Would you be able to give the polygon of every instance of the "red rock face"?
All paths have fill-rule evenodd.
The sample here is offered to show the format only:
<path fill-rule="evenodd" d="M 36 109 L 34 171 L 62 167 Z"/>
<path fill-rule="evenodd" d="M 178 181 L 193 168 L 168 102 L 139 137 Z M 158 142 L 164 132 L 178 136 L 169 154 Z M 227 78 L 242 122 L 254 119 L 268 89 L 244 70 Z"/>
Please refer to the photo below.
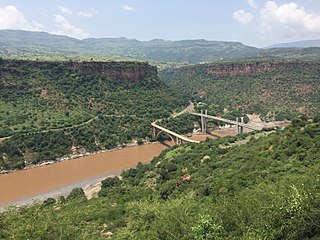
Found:
<path fill-rule="evenodd" d="M 76 63 L 78 62 L 73 62 L 68 64 L 68 66 L 73 68 L 79 73 L 85 75 L 101 75 L 111 80 L 123 80 L 128 81 L 134 83 L 138 83 L 144 80 L 148 73 L 156 77 L 157 75 L 157 68 L 146 63 L 134 62 L 84 62 Z"/>
<path fill-rule="evenodd" d="M 25 60 L 3 60 L 3 64 L 7 66 L 0 69 L 0 77 L 1 77 L 7 74 L 12 74 L 19 77 L 23 78 L 25 74 L 24 71 L 20 71 L 18 67 L 25 66 L 27 70 L 30 66 L 31 69 L 37 68 L 46 69 L 50 70 L 52 74 L 58 73 L 62 71 L 66 71 L 71 70 L 71 72 L 81 75 L 89 75 L 104 76 L 106 79 L 111 80 L 126 81 L 134 83 L 139 83 L 144 81 L 155 80 L 157 79 L 157 68 L 154 66 L 152 66 L 145 62 L 72 62 L 74 61 L 64 62 L 37 61 Z M 6 83 L 4 80 L 2 83 L 3 87 L 10 89 L 17 87 L 11 83 Z"/>
<path fill-rule="evenodd" d="M 278 70 L 282 68 L 292 68 L 296 67 L 296 63 L 284 63 L 262 62 L 257 62 L 255 63 L 230 63 L 216 64 L 207 66 L 206 70 L 207 74 L 213 74 L 219 77 L 241 76 L 256 74 L 263 72 L 272 72 Z"/>

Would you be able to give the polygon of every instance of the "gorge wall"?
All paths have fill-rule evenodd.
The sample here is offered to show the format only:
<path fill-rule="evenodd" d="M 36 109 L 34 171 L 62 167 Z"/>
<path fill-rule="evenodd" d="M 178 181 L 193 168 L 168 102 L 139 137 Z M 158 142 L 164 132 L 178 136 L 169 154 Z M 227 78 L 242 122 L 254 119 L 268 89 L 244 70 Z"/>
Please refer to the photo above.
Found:
<path fill-rule="evenodd" d="M 50 70 L 50 74 L 57 72 L 65 71 L 82 75 L 94 75 L 103 76 L 107 79 L 112 80 L 128 81 L 134 83 L 139 83 L 145 80 L 148 75 L 155 79 L 157 78 L 157 68 L 154 66 L 152 66 L 145 62 L 72 62 L 74 61 L 66 62 L 35 61 L 25 60 L 6 60 L 2 59 L 0 62 L 0 77 L 13 73 L 17 76 L 21 75 L 22 78 L 24 74 L 16 69 L 21 69 L 21 67 L 25 69 L 33 69 L 31 70 L 39 69 L 43 70 L 47 69 Z"/>
<path fill-rule="evenodd" d="M 210 75 L 214 75 L 217 77 L 225 77 L 240 76 L 253 75 L 265 72 L 269 73 L 283 69 L 289 70 L 287 69 L 303 68 L 305 69 L 309 67 L 309 65 L 314 63 L 302 62 L 284 62 L 260 61 L 258 62 L 250 62 L 242 63 L 244 62 L 232 63 L 206 64 L 197 66 L 198 68 L 200 67 L 202 71 Z"/>
<path fill-rule="evenodd" d="M 157 68 L 148 64 L 144 62 L 68 62 L 67 65 L 68 67 L 73 69 L 77 72 L 83 75 L 102 75 L 108 79 L 115 80 L 125 80 L 130 82 L 137 83 L 142 82 L 149 73 L 154 77 L 158 76 L 157 75 Z"/>

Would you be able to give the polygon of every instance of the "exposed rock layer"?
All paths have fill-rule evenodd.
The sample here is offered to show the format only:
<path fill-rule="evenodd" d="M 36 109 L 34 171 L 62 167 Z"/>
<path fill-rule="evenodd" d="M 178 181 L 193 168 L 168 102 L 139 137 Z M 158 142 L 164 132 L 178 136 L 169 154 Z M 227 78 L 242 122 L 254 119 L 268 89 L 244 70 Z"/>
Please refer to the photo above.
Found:
<path fill-rule="evenodd" d="M 16 72 L 15 66 L 21 65 L 30 66 L 32 65 L 38 68 L 47 68 L 53 70 L 52 72 L 65 70 L 65 69 L 69 70 L 74 73 L 84 75 L 94 75 L 103 76 L 111 80 L 121 80 L 128 81 L 134 83 L 139 83 L 145 80 L 148 75 L 150 75 L 154 78 L 158 77 L 157 76 L 157 67 L 152 66 L 145 62 L 71 62 L 54 62 L 22 60 L 1 60 L 0 65 L 0 78 L 5 72 L 3 71 Z M 2 64 L 10 65 L 10 67 L 2 68 L 1 67 Z M 10 83 L 7 87 L 10 88 L 11 87 Z M 19 72 L 15 74 L 19 76 Z"/>
<path fill-rule="evenodd" d="M 252 62 L 244 63 L 240 62 L 238 63 L 228 63 L 210 64 L 206 64 L 202 65 L 202 66 L 207 74 L 213 74 L 218 77 L 243 76 L 262 73 L 265 72 L 272 72 L 277 71 L 281 69 L 290 69 L 302 67 L 307 67 L 309 63 L 307 62 L 301 63 L 303 62 L 279 62 L 263 61 L 261 62 Z"/>

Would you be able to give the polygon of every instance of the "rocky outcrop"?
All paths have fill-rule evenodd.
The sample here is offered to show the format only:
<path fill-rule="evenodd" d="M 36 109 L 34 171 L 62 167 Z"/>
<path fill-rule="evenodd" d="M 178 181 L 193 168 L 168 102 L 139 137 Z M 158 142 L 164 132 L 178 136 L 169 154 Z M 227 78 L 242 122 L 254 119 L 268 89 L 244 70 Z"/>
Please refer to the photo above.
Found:
<path fill-rule="evenodd" d="M 80 75 L 92 75 L 103 76 L 107 79 L 111 80 L 128 81 L 134 83 L 139 83 L 149 79 L 157 79 L 157 68 L 154 66 L 152 66 L 145 62 L 77 62 L 73 61 L 63 62 L 37 61 L 25 60 L 2 60 L 0 67 L 0 76 L 11 75 L 13 71 L 15 76 L 21 76 L 22 79 L 25 73 L 17 71 L 17 67 L 26 69 L 48 69 L 50 72 L 50 74 L 54 74 L 59 73 L 63 71 Z M 5 85 L 7 88 L 14 87 L 4 81 L 2 85 Z M 1 65 L 6 67 L 2 68 Z"/>
<path fill-rule="evenodd" d="M 301 64 L 305 66 L 302 67 L 306 67 L 310 63 L 304 62 L 305 63 L 297 62 L 279 62 L 265 61 L 260 62 L 249 62 L 245 63 L 241 62 L 237 63 L 228 63 L 210 64 L 206 64 L 201 66 L 204 71 L 208 74 L 216 75 L 214 76 L 219 77 L 225 77 L 240 76 L 253 75 L 265 72 L 272 72 L 277 71 L 281 69 L 291 69 L 301 67 Z"/>
<path fill-rule="evenodd" d="M 157 76 L 157 68 L 146 63 L 142 62 L 70 62 L 66 64 L 80 74 L 85 75 L 101 75 L 111 80 L 125 80 L 130 82 L 137 83 L 142 82 L 146 77 L 149 74 L 155 77 Z"/>

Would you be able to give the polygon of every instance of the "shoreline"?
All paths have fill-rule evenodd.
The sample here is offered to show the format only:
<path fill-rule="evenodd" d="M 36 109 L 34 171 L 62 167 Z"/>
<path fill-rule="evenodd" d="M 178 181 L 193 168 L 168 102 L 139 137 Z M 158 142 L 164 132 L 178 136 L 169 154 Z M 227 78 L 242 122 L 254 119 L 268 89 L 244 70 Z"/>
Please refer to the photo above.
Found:
<path fill-rule="evenodd" d="M 160 142 L 157 141 L 153 142 L 145 142 L 141 144 L 135 143 L 123 144 L 125 145 L 115 147 L 115 148 L 110 149 L 106 149 L 93 152 L 89 152 L 74 154 L 68 154 L 54 160 L 43 162 L 36 164 L 31 164 L 27 166 L 22 169 L 4 170 L 0 171 L 0 176 L 3 175 L 12 173 L 20 171 L 23 171 L 35 168 L 37 168 L 65 161 L 76 159 L 81 157 L 90 156 L 107 152 L 111 152 L 121 150 L 125 148 L 128 148 L 143 145 L 147 145 L 159 143 Z"/>
<path fill-rule="evenodd" d="M 123 147 L 102 152 L 96 152 L 87 156 L 80 157 L 77 159 L 70 159 L 70 161 L 61 161 L 54 164 L 49 164 L 42 167 L 35 167 L 26 171 L 17 171 L 10 174 L 4 174 L 0 175 L 1 179 L 0 184 L 4 195 L 0 198 L 0 208 L 9 205 L 19 205 L 22 203 L 32 203 L 33 199 L 41 201 L 45 200 L 49 197 L 57 197 L 63 195 L 68 195 L 71 190 L 76 187 L 88 187 L 93 184 L 95 184 L 110 176 L 117 176 L 121 174 L 123 170 L 136 167 L 138 163 L 146 164 L 151 162 L 153 158 L 157 156 L 169 146 L 158 142 L 152 142 L 144 144 L 131 144 L 127 147 Z"/>
<path fill-rule="evenodd" d="M 97 176 L 82 180 L 69 184 L 64 185 L 54 189 L 42 192 L 39 193 L 31 196 L 22 198 L 8 203 L 2 204 L 0 204 L 0 213 L 6 211 L 8 208 L 13 207 L 17 207 L 17 208 L 31 205 L 35 203 L 42 203 L 49 198 L 53 198 L 56 199 L 62 196 L 67 197 L 74 188 L 81 188 L 83 189 L 94 185 L 95 184 L 100 183 L 105 179 L 109 177 L 120 176 L 121 172 L 126 169 L 122 169 L 124 170 L 119 170 L 110 172 Z"/>

